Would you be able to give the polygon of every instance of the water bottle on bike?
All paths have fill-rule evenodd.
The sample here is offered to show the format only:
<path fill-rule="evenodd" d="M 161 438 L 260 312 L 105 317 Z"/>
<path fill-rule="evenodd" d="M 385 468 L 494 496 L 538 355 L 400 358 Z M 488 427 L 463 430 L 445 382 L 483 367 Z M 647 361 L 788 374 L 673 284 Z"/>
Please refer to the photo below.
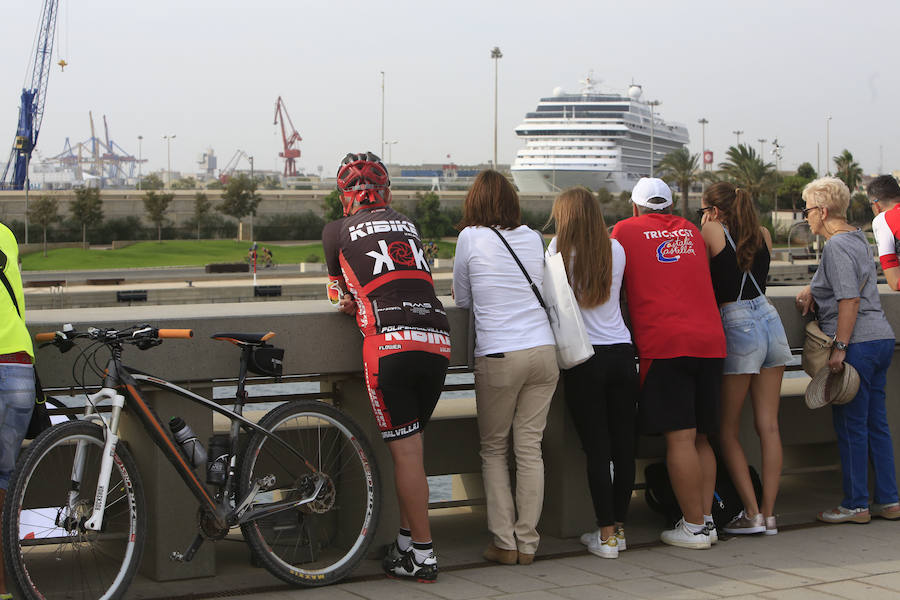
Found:
<path fill-rule="evenodd" d="M 176 440 L 180 445 L 185 456 L 195 468 L 206 467 L 207 461 L 207 454 L 202 444 L 190 426 L 184 422 L 182 418 L 178 417 L 174 417 L 169 421 L 169 426 Z"/>

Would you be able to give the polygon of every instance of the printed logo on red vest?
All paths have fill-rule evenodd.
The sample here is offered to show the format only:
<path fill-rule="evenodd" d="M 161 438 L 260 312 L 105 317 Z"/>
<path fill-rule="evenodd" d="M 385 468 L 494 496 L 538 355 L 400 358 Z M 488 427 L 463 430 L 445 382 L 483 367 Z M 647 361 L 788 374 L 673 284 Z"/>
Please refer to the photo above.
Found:
<path fill-rule="evenodd" d="M 689 254 L 696 254 L 692 241 L 688 238 L 674 238 L 665 241 L 658 246 L 656 250 L 657 260 L 662 263 L 674 263 L 681 259 L 681 255 Z"/>

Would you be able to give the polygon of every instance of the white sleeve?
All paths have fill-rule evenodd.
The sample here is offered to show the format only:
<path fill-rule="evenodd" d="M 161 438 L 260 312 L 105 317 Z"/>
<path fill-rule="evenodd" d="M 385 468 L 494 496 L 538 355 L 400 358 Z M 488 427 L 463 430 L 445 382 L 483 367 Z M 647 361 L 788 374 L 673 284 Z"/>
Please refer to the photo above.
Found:
<path fill-rule="evenodd" d="M 455 304 L 463 308 L 470 308 L 472 302 L 471 289 L 468 264 L 469 258 L 469 236 L 468 232 L 465 228 L 458 237 L 453 268 L 453 291 Z"/>
<path fill-rule="evenodd" d="M 888 225 L 885 219 L 885 213 L 879 213 L 873 220 L 872 224 L 874 237 L 875 237 L 879 257 L 889 254 L 896 254 L 895 238 Z"/>

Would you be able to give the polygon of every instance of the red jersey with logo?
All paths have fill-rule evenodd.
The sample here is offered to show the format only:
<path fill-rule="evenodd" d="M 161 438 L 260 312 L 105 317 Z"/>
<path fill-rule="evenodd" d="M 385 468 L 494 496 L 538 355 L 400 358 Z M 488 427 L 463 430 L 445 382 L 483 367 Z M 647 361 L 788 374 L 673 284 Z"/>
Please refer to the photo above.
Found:
<path fill-rule="evenodd" d="M 886 269 L 900 266 L 898 258 L 900 254 L 900 202 L 891 209 L 878 214 L 873 220 L 873 232 L 878 250 L 879 258 L 882 268 Z"/>
<path fill-rule="evenodd" d="M 364 336 L 381 336 L 380 350 L 382 354 L 398 351 L 421 350 L 450 355 L 449 325 L 445 309 L 435 295 L 429 264 L 415 225 L 404 215 L 390 208 L 362 210 L 355 214 L 327 224 L 323 231 L 323 245 L 329 276 L 332 281 L 344 280 L 357 305 L 357 322 Z"/>
<path fill-rule="evenodd" d="M 676 215 L 651 213 L 618 222 L 611 235 L 622 245 L 626 253 L 624 284 L 635 344 L 641 359 L 672 358 L 683 356 L 703 358 L 721 358 L 726 356 L 726 341 L 712 285 L 705 244 L 697 227 L 685 219 Z"/>

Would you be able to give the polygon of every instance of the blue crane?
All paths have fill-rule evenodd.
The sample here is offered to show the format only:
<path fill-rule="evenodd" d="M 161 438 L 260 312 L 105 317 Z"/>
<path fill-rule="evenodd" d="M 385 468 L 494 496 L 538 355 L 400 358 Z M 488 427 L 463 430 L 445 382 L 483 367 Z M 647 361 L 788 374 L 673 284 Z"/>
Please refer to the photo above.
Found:
<path fill-rule="evenodd" d="M 26 71 L 26 77 L 30 74 L 30 79 L 22 89 L 17 129 L 9 160 L 0 179 L 0 188 L 4 187 L 9 189 L 20 190 L 24 188 L 29 160 L 36 145 L 44 111 L 56 27 L 58 0 L 44 0 L 40 24 L 34 46 L 35 52 Z M 7 176 L 12 167 L 12 178 L 7 181 Z"/>

